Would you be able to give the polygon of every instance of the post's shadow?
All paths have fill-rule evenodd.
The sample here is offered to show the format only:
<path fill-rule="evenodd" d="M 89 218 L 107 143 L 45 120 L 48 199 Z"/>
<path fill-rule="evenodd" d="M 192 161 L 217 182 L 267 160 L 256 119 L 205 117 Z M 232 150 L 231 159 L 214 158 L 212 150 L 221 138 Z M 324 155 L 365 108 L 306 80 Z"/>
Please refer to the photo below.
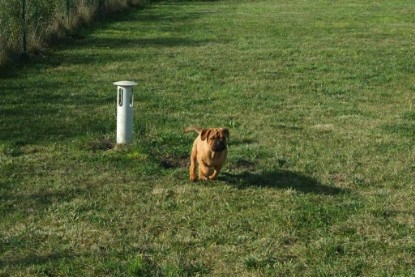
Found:
<path fill-rule="evenodd" d="M 292 189 L 304 193 L 308 193 L 330 195 L 336 195 L 350 192 L 347 190 L 338 188 L 322 184 L 316 179 L 303 174 L 287 170 L 273 170 L 275 171 L 253 172 L 253 173 L 246 171 L 239 173 L 224 173 L 221 178 L 223 180 L 241 189 L 252 187 L 265 187 L 279 189 Z"/>

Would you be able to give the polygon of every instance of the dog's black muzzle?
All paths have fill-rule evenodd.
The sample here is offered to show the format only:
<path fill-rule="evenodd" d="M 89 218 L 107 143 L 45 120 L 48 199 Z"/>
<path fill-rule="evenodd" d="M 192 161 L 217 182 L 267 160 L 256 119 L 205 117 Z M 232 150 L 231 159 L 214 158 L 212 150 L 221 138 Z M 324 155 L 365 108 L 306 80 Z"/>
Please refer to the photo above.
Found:
<path fill-rule="evenodd" d="M 225 141 L 217 141 L 214 145 L 213 149 L 212 150 L 216 152 L 220 152 L 224 151 L 227 147 L 227 146 Z"/>

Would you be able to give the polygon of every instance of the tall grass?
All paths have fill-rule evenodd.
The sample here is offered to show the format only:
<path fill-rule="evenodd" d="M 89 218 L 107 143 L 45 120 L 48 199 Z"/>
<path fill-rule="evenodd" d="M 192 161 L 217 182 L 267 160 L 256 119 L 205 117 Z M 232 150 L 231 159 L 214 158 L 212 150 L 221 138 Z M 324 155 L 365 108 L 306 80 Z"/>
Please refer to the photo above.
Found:
<path fill-rule="evenodd" d="M 46 43 L 52 40 L 65 37 L 73 32 L 82 25 L 89 24 L 98 16 L 104 16 L 109 14 L 116 10 L 122 9 L 128 6 L 142 4 L 150 1 L 146 0 L 0 0 L 0 66 L 5 63 L 10 56 L 26 55 L 30 52 L 39 53 Z"/>

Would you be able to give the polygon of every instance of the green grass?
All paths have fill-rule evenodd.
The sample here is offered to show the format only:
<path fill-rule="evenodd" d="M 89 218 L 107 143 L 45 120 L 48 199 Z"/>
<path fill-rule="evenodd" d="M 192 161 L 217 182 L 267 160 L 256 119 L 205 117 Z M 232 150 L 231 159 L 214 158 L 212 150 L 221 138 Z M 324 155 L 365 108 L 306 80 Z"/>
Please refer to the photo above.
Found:
<path fill-rule="evenodd" d="M 415 175 L 415 111 L 414 6 L 411 1 L 279 1 L 221 1 L 161 2 L 129 13 L 89 31 L 23 66 L 2 71 L 0 81 L 0 276 L 328 276 L 408 276 L 414 273 L 415 229 L 414 179 Z M 229 159 L 217 182 L 188 182 L 188 157 L 194 136 L 183 132 L 183 127 L 193 126 L 222 126 L 230 129 Z M 135 138 L 133 144 L 119 151 L 112 150 L 115 140 L 115 88 L 112 81 L 135 80 Z"/>

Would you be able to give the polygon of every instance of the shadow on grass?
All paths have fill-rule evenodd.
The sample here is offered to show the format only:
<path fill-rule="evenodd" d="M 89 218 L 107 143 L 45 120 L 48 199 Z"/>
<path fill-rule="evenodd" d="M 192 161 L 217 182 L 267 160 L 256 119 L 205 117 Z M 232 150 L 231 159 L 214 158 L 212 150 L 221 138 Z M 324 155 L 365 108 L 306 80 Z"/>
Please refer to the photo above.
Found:
<path fill-rule="evenodd" d="M 38 191 L 23 193 L 17 193 L 11 190 L 11 186 L 4 183 L 4 187 L 0 192 L 1 212 L 4 216 L 6 214 L 11 215 L 15 214 L 20 215 L 33 214 L 35 213 L 40 214 L 47 211 L 51 206 L 57 203 L 69 202 L 73 199 L 85 194 L 84 190 L 78 188 L 74 189 L 67 189 L 60 191 L 54 191 L 48 190 L 42 191 Z M 0 185 L 3 185 L 1 182 Z"/>
<path fill-rule="evenodd" d="M 77 100 L 69 95 L 59 95 L 62 97 L 61 101 L 54 99 L 47 95 L 47 91 L 39 91 L 37 95 L 33 93 L 24 93 L 15 97 L 15 101 L 21 101 L 21 104 L 6 104 L 4 109 L 0 113 L 1 117 L 0 122 L 3 130 L 0 134 L 0 141 L 18 143 L 24 145 L 38 143 L 44 141 L 58 141 L 72 138 L 87 133 L 105 133 L 112 129 L 112 122 L 106 119 L 88 115 L 88 111 L 93 111 L 95 107 L 110 106 L 110 101 L 106 98 L 97 99 L 94 104 L 90 103 L 88 97 L 84 97 L 85 103 L 80 99 Z M 54 96 L 58 97 L 57 92 Z M 3 95 L 8 98 L 12 97 Z"/>
<path fill-rule="evenodd" d="M 196 47 L 205 45 L 206 44 L 215 43 L 218 41 L 207 39 L 195 40 L 186 38 L 174 37 L 162 37 L 158 38 L 107 38 L 101 39 L 97 38 L 93 38 L 87 41 L 87 44 L 93 44 L 96 50 L 100 48 L 106 50 L 110 47 L 111 48 L 119 48 L 124 49 L 129 48 L 133 48 L 158 47 L 167 48 L 179 46 L 190 47 Z M 115 54 L 115 58 L 119 59 L 115 52 L 107 58 L 111 58 Z M 73 46 L 79 46 L 79 44 Z"/>
<path fill-rule="evenodd" d="M 71 65 L 84 65 L 100 67 L 107 64 L 129 62 L 139 53 L 143 54 L 140 49 L 153 47 L 159 50 L 174 47 L 199 47 L 217 41 L 208 39 L 194 39 L 188 36 L 186 29 L 195 20 L 202 17 L 204 13 L 194 13 L 188 14 L 180 12 L 168 3 L 161 3 L 169 6 L 161 9 L 151 6 L 135 9 L 113 17 L 106 22 L 99 23 L 94 27 L 59 43 L 54 50 L 24 62 L 23 66 L 19 65 L 2 69 L 0 73 L 0 134 L 0 141 L 9 142 L 20 142 L 24 144 L 29 144 L 47 141 L 58 141 L 84 135 L 85 132 L 101 134 L 114 131 L 114 124 L 112 114 L 105 113 L 106 118 L 100 118 L 96 111 L 108 106 L 108 112 L 113 108 L 114 97 L 112 93 L 107 96 L 93 93 L 101 85 L 93 83 L 96 76 L 87 72 L 73 73 L 69 72 L 67 76 L 61 76 L 53 71 L 62 64 L 69 69 Z M 148 37 L 148 29 L 151 33 L 160 29 L 160 35 Z M 162 34 L 171 32 L 172 36 L 166 37 Z M 105 35 L 105 30 L 110 30 L 110 35 Z M 33 68 L 37 70 L 37 74 L 33 74 Z"/>
<path fill-rule="evenodd" d="M 221 179 L 241 189 L 252 187 L 265 187 L 279 189 L 292 189 L 304 193 L 308 193 L 330 195 L 336 195 L 349 192 L 346 190 L 325 185 L 313 178 L 296 172 L 285 170 L 276 170 L 274 171 L 268 171 L 256 173 L 246 172 L 238 173 L 234 174 L 230 173 L 225 173 Z"/>
<path fill-rule="evenodd" d="M 4 260 L 0 259 L 0 267 L 11 266 L 26 266 L 46 264 L 56 261 L 63 260 L 69 261 L 67 260 L 73 259 L 79 256 L 80 255 L 75 255 L 72 253 L 53 253 L 55 254 L 41 255 L 37 255 L 35 254 L 17 258 L 13 258 L 5 259 Z M 55 276 L 51 274 L 47 274 L 47 269 L 42 273 L 45 273 L 47 277 L 48 276 Z"/>
<path fill-rule="evenodd" d="M 7 226 L 15 221 L 17 225 L 22 224 L 24 225 L 29 224 L 28 226 L 32 224 L 33 217 L 43 218 L 45 213 L 50 213 L 50 207 L 57 203 L 68 202 L 82 194 L 84 194 L 83 190 L 77 189 L 71 189 L 60 191 L 42 191 L 22 193 L 17 193 L 6 189 L 11 189 L 11 185 L 6 182 L 0 182 L 1 189 L 0 192 L 0 211 Z M 0 244 L 0 268 L 19 266 L 17 267 L 45 264 L 60 260 L 67 260 L 75 257 L 72 253 L 60 252 L 54 252 L 50 254 L 41 254 L 33 250 L 39 247 L 39 242 L 45 240 L 46 233 L 42 233 L 42 227 L 38 230 L 26 227 L 27 230 L 19 232 L 9 232 L 9 230 L 5 230 L 6 237 Z M 31 223 L 23 223 L 27 219 Z"/>

